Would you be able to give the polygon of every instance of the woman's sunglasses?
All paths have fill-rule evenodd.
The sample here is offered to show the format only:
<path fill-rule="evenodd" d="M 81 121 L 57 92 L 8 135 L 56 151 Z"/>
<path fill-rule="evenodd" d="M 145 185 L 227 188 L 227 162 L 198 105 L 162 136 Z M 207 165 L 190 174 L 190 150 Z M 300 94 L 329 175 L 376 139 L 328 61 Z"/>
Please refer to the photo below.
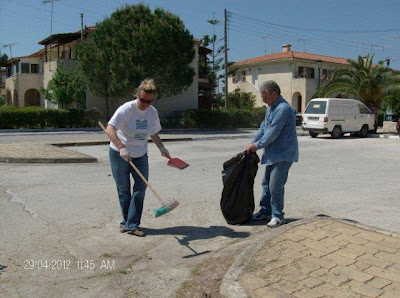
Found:
<path fill-rule="evenodd" d="M 154 100 L 155 99 L 150 100 L 146 100 L 140 97 L 139 98 L 142 103 L 151 104 Z"/>

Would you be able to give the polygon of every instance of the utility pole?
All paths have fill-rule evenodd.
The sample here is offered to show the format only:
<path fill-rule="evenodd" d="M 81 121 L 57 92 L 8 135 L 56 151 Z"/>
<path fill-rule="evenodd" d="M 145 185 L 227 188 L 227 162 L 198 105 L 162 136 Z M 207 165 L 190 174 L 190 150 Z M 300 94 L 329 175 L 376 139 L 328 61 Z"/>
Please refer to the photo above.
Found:
<path fill-rule="evenodd" d="M 61 1 L 59 0 L 42 0 L 43 4 L 50 3 L 51 3 L 51 18 L 50 31 L 50 35 L 52 35 L 52 28 L 53 12 L 53 3 L 56 1 Z"/>
<path fill-rule="evenodd" d="M 225 59 L 224 63 L 225 77 L 225 106 L 227 109 L 228 105 L 228 68 L 227 70 L 228 65 L 227 61 L 228 57 L 228 52 L 227 34 L 228 34 L 227 27 L 228 20 L 227 17 L 227 9 L 224 9 L 224 47 Z"/>
<path fill-rule="evenodd" d="M 83 13 L 80 14 L 81 20 L 81 40 L 83 40 Z"/>

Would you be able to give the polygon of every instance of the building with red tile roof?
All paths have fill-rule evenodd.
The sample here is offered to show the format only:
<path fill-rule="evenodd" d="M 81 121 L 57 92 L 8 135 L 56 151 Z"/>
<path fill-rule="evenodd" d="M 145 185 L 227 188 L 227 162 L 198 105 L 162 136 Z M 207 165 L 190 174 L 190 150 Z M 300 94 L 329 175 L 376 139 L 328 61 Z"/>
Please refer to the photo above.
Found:
<path fill-rule="evenodd" d="M 349 68 L 350 64 L 346 58 L 342 58 L 302 52 L 296 52 L 291 50 L 291 44 L 282 45 L 282 52 L 274 53 L 267 55 L 260 56 L 236 62 L 229 69 L 235 69 L 234 75 L 228 78 L 228 91 L 231 92 L 238 88 L 246 92 L 252 92 L 256 97 L 256 106 L 264 106 L 258 88 L 262 82 L 269 80 L 275 80 L 280 87 L 282 96 L 287 100 L 298 113 L 302 113 L 318 87 L 330 80 L 334 70 L 341 68 Z"/>

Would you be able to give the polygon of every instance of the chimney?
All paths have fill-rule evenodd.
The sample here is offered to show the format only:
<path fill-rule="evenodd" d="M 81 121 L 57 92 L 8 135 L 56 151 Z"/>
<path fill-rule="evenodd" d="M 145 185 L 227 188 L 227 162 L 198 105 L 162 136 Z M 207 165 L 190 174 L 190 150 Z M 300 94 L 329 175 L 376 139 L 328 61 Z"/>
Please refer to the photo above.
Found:
<path fill-rule="evenodd" d="M 363 56 L 362 58 L 363 62 L 363 65 L 366 65 L 367 63 L 367 56 Z"/>
<path fill-rule="evenodd" d="M 291 44 L 286 44 L 282 46 L 282 52 L 290 52 L 291 50 Z"/>

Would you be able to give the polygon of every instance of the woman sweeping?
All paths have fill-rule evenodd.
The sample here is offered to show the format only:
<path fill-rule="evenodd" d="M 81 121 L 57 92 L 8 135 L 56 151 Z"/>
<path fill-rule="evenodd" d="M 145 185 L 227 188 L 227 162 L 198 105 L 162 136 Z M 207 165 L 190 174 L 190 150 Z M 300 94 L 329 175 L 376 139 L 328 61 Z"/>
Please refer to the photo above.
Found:
<path fill-rule="evenodd" d="M 116 183 L 119 200 L 123 218 L 120 224 L 120 231 L 144 238 L 145 234 L 139 227 L 143 208 L 145 193 L 147 187 L 145 183 L 128 163 L 130 159 L 147 180 L 149 175 L 147 148 L 149 135 L 160 151 L 162 156 L 168 158 L 169 154 L 158 134 L 161 129 L 160 121 L 157 110 L 150 104 L 154 101 L 156 93 L 156 87 L 153 79 L 144 79 L 138 88 L 136 94 L 136 99 L 128 102 L 120 106 L 116 111 L 108 123 L 106 132 L 111 141 L 110 144 L 109 155 L 113 176 Z M 131 193 L 130 174 L 134 180 L 134 185 Z"/>

